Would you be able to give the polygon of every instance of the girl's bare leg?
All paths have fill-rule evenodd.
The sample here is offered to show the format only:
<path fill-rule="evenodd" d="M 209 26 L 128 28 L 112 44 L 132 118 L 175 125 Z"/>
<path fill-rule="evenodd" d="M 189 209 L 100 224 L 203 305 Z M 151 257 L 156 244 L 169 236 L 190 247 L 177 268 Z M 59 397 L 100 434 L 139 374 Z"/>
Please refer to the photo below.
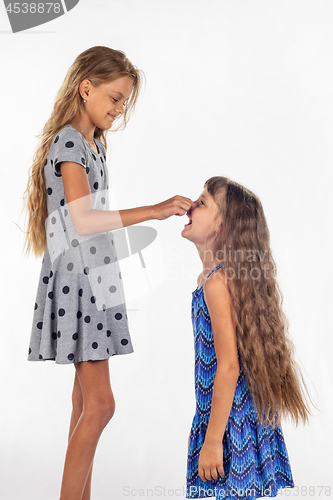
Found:
<path fill-rule="evenodd" d="M 75 412 L 73 400 L 73 415 L 71 421 L 72 432 L 69 441 L 65 461 L 60 500 L 83 500 L 86 486 L 88 495 L 90 495 L 90 487 L 89 478 L 98 441 L 103 430 L 112 417 L 115 409 L 115 401 L 111 390 L 108 359 L 96 361 L 86 361 L 74 363 L 83 398 L 82 412 L 78 417 L 79 405 L 75 404 Z M 79 394 L 78 387 L 74 382 L 73 399 L 79 404 Z"/>
<path fill-rule="evenodd" d="M 78 376 L 75 369 L 75 376 L 72 395 L 72 412 L 71 416 L 69 433 L 68 442 L 69 442 L 73 432 L 82 413 L 83 409 L 83 396 L 81 387 Z M 85 486 L 82 498 L 82 500 L 90 500 L 91 496 L 91 489 L 92 469 L 92 465 L 90 470 Z"/>

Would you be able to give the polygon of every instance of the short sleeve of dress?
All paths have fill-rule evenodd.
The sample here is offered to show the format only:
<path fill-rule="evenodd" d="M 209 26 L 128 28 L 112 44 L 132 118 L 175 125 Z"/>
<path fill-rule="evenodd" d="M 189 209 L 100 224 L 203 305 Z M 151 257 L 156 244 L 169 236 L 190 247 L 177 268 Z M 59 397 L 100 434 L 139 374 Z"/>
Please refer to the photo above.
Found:
<path fill-rule="evenodd" d="M 70 126 L 66 126 L 58 133 L 54 140 L 52 145 L 53 167 L 57 174 L 61 174 L 60 163 L 64 161 L 71 161 L 79 164 L 86 168 L 87 162 L 87 153 L 83 138 L 77 130 Z"/>

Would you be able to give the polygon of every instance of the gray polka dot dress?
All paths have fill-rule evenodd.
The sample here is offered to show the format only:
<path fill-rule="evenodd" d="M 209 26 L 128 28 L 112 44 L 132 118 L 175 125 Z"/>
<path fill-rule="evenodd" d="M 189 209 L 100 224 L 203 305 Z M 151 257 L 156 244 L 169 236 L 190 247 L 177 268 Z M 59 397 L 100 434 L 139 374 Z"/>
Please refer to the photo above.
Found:
<path fill-rule="evenodd" d="M 44 172 L 47 195 L 48 218 L 45 223 L 47 243 L 43 258 L 34 308 L 31 335 L 28 353 L 28 361 L 53 360 L 60 365 L 83 361 L 106 359 L 113 355 L 133 353 L 133 348 L 130 336 L 121 274 L 112 232 L 97 233 L 85 236 L 77 235 L 71 220 L 66 200 L 60 167 L 61 161 L 72 161 L 80 164 L 86 171 L 92 195 L 93 208 L 99 210 L 109 210 L 108 183 L 108 176 L 105 147 L 100 140 L 95 139 L 98 154 L 88 145 L 81 134 L 72 125 L 66 125 L 55 137 L 45 163 Z"/>

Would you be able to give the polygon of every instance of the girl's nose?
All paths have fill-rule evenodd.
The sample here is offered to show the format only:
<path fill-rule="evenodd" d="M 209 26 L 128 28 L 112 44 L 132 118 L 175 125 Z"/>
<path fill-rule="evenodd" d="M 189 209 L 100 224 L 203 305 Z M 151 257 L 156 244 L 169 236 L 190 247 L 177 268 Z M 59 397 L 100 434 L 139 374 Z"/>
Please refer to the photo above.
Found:
<path fill-rule="evenodd" d="M 124 106 L 122 103 L 119 107 L 119 103 L 117 103 L 116 110 L 117 113 L 119 114 L 123 114 L 124 112 Z"/>

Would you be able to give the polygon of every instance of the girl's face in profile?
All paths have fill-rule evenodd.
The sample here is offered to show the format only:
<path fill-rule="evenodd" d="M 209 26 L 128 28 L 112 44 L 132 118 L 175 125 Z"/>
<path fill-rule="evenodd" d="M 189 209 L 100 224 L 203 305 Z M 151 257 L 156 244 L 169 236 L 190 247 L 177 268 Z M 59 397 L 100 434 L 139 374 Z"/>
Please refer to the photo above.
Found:
<path fill-rule="evenodd" d="M 128 76 L 124 76 L 110 82 L 102 84 L 96 87 L 87 79 L 82 81 L 80 85 L 81 97 L 87 101 L 84 105 L 85 112 L 92 124 L 104 130 L 106 129 L 110 129 L 114 120 L 120 115 L 124 113 L 124 109 L 133 89 L 132 79 Z"/>
<path fill-rule="evenodd" d="M 212 197 L 207 190 L 204 190 L 196 201 L 193 202 L 191 207 L 187 212 L 187 214 L 190 219 L 191 223 L 185 225 L 184 229 L 182 230 L 181 235 L 196 244 L 205 245 L 210 239 L 214 239 L 216 235 L 216 231 L 221 231 L 220 225 L 215 220 L 217 216 L 219 208 Z"/>

